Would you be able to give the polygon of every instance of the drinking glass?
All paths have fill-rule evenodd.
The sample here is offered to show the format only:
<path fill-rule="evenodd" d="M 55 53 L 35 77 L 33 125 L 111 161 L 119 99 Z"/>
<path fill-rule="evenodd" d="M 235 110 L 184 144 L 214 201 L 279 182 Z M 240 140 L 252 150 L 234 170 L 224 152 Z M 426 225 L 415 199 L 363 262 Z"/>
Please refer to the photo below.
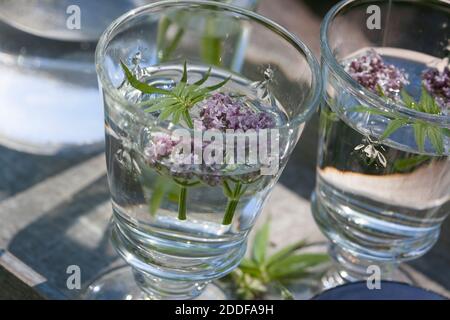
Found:
<path fill-rule="evenodd" d="M 302 132 L 306 121 L 318 105 L 321 87 L 318 65 L 310 50 L 297 38 L 279 25 L 253 12 L 226 4 L 208 1 L 163 1 L 133 10 L 115 21 L 101 37 L 96 54 L 96 63 L 105 108 L 106 150 L 108 177 L 112 199 L 113 215 L 111 222 L 112 244 L 131 267 L 121 268 L 105 274 L 90 286 L 84 297 L 90 299 L 156 299 L 225 298 L 218 286 L 206 284 L 227 274 L 239 264 L 246 250 L 247 236 L 288 159 Z M 204 162 L 183 164 L 165 162 L 164 154 L 174 141 L 167 138 L 181 128 L 191 136 L 205 132 L 204 128 L 191 128 L 188 121 L 162 120 L 151 112 L 144 112 L 143 106 L 156 95 L 141 93 L 123 73 L 127 69 L 137 79 L 160 88 L 179 90 L 186 88 L 216 86 L 219 82 L 224 86 L 207 99 L 244 99 L 248 105 L 270 116 L 274 124 L 270 130 L 270 143 L 265 145 L 272 155 L 278 155 L 269 163 L 277 165 L 263 174 L 262 164 L 252 164 L 246 161 L 224 166 L 205 166 Z M 233 144 L 231 150 L 238 152 L 237 145 Z M 208 78 L 202 85 L 197 81 Z M 221 96 L 226 91 L 229 97 Z"/>
<path fill-rule="evenodd" d="M 102 110 L 98 92 L 94 60 L 95 46 L 104 29 L 116 18 L 131 9 L 157 1 L 151 0 L 45 0 L 0 0 L 0 143 L 9 148 L 29 153 L 51 155 L 63 152 L 77 153 L 101 150 L 103 145 Z M 219 0 L 241 6 L 251 10 L 255 10 L 259 0 Z M 77 15 L 80 25 L 76 27 Z"/>
<path fill-rule="evenodd" d="M 104 136 L 101 122 L 103 115 L 98 92 L 94 60 L 95 46 L 102 32 L 115 18 L 138 5 L 146 4 L 147 0 L 120 0 L 116 1 L 58 0 L 41 1 L 33 0 L 0 0 L 0 143 L 8 148 L 29 153 L 48 155 L 63 153 L 95 152 L 102 149 Z M 78 13 L 80 18 L 79 28 L 69 26 Z"/>
<path fill-rule="evenodd" d="M 428 251 L 438 239 L 441 224 L 448 214 L 450 207 L 450 145 L 448 108 L 434 114 L 419 111 L 406 105 L 405 91 L 419 104 L 420 95 L 425 96 L 422 91 L 423 71 L 429 68 L 445 68 L 448 64 L 448 50 L 450 6 L 447 1 L 380 1 L 350 0 L 338 4 L 326 15 L 321 30 L 322 74 L 324 85 L 324 100 L 321 110 L 321 119 L 316 188 L 312 198 L 312 208 L 315 219 L 322 231 L 331 242 L 330 252 L 336 263 L 334 268 L 323 279 L 323 284 L 327 287 L 350 281 L 365 279 L 372 275 L 388 280 L 393 279 L 406 280 L 397 267 L 402 262 L 418 258 Z M 387 64 L 391 64 L 408 74 L 408 83 L 397 99 L 391 99 L 366 89 L 349 74 L 344 67 L 351 60 L 374 49 Z M 380 21 L 376 22 L 378 12 Z"/>

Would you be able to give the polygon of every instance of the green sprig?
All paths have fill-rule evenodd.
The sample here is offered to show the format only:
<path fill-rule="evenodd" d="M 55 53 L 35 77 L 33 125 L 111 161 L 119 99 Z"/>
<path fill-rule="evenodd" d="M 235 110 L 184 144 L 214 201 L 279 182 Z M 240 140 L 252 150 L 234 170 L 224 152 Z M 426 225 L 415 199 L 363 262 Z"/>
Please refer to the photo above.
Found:
<path fill-rule="evenodd" d="M 207 98 L 211 92 L 218 90 L 226 84 L 231 78 L 231 76 L 221 82 L 211 86 L 201 87 L 208 79 L 211 74 L 211 66 L 202 78 L 193 84 L 188 84 L 187 64 L 185 60 L 183 67 L 183 74 L 178 84 L 171 90 L 162 89 L 142 82 L 137 79 L 122 61 L 121 66 L 130 85 L 143 93 L 150 94 L 158 94 L 159 96 L 151 100 L 141 103 L 141 106 L 146 107 L 145 112 L 160 112 L 159 116 L 159 120 L 163 120 L 170 119 L 173 124 L 178 124 L 182 117 L 189 128 L 193 128 L 193 122 L 190 116 L 189 111 L 195 104 Z"/>
<path fill-rule="evenodd" d="M 314 244 L 309 244 L 304 240 L 296 242 L 283 248 L 271 255 L 268 255 L 269 239 L 269 222 L 267 222 L 256 232 L 251 252 L 251 257 L 243 260 L 237 269 L 232 272 L 229 278 L 232 282 L 233 287 L 240 298 L 247 299 L 261 298 L 271 287 L 277 288 L 284 299 L 293 299 L 293 294 L 285 287 L 291 283 L 300 280 L 306 276 L 310 276 L 316 274 L 317 267 L 329 261 L 328 255 L 315 253 L 299 253 L 299 251 Z"/>
<path fill-rule="evenodd" d="M 421 120 L 415 120 L 402 115 L 382 110 L 372 108 L 360 105 L 352 109 L 352 111 L 359 112 L 366 112 L 372 114 L 381 115 L 390 119 L 389 123 L 382 135 L 380 136 L 380 140 L 386 139 L 399 129 L 410 124 L 413 128 L 416 144 L 420 152 L 424 152 L 426 139 L 428 139 L 435 150 L 441 156 L 444 152 L 444 136 L 450 137 L 449 129 L 440 127 Z M 424 87 L 422 87 L 421 97 L 418 102 L 404 90 L 401 91 L 401 95 L 402 101 L 407 108 L 421 112 L 431 114 L 440 114 L 440 109 L 437 103 Z M 379 93 L 381 97 L 386 97 L 382 91 Z"/>

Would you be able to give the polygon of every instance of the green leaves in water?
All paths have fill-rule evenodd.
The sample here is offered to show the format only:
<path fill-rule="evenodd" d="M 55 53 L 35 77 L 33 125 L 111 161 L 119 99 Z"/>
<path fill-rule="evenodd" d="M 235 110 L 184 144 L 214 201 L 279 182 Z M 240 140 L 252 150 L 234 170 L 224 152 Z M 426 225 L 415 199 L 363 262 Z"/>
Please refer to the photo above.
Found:
<path fill-rule="evenodd" d="M 182 117 L 189 128 L 193 128 L 193 122 L 190 116 L 189 111 L 195 104 L 202 101 L 208 97 L 210 93 L 219 89 L 225 85 L 231 78 L 231 76 L 213 86 L 201 87 L 207 81 L 211 74 L 211 66 L 202 78 L 193 84 L 188 84 L 187 64 L 185 60 L 183 67 L 183 74 L 178 84 L 171 90 L 167 90 L 155 87 L 138 80 L 123 62 L 120 62 L 127 79 L 131 86 L 145 94 L 156 94 L 160 96 L 140 104 L 143 107 L 147 107 L 144 112 L 160 112 L 159 116 L 159 120 L 163 120 L 170 119 L 173 124 L 178 124 Z"/>
<path fill-rule="evenodd" d="M 427 155 L 416 155 L 414 156 L 402 159 L 399 159 L 394 162 L 394 168 L 396 172 L 407 172 L 413 169 L 423 163 L 428 161 L 432 159 L 433 158 Z"/>
<path fill-rule="evenodd" d="M 399 129 L 410 124 L 413 128 L 416 144 L 420 152 L 424 152 L 426 140 L 430 142 L 437 154 L 442 155 L 444 152 L 444 136 L 450 137 L 450 130 L 446 128 L 442 128 L 436 125 L 420 120 L 416 120 L 406 117 L 406 116 L 364 106 L 358 106 L 352 110 L 356 112 L 366 112 L 373 114 L 381 115 L 391 119 L 383 134 L 380 136 L 380 140 L 386 139 Z M 421 112 L 431 114 L 440 114 L 440 109 L 433 97 L 429 94 L 425 88 L 422 88 L 421 99 L 417 102 L 404 90 L 402 90 L 401 95 L 402 100 L 406 107 Z M 380 93 L 383 98 L 384 94 Z"/>
<path fill-rule="evenodd" d="M 261 298 L 268 291 L 269 287 L 276 287 L 284 299 L 293 299 L 293 294 L 285 287 L 289 284 L 317 273 L 314 269 L 329 261 L 328 255 L 319 253 L 299 253 L 300 250 L 312 245 L 303 240 L 294 243 L 283 248 L 271 255 L 268 254 L 269 240 L 269 222 L 267 222 L 256 232 L 251 252 L 251 258 L 245 258 L 237 269 L 233 271 L 229 278 L 232 282 L 233 287 L 240 298 L 247 299 Z"/>
<path fill-rule="evenodd" d="M 168 200 L 173 202 L 178 203 L 178 196 L 180 192 L 180 187 L 176 184 L 174 180 L 167 176 L 158 174 L 155 179 L 155 174 L 153 170 L 143 167 L 142 174 L 140 178 L 142 185 L 153 191 L 149 200 L 149 211 L 152 216 L 156 214 L 158 210 L 161 206 L 162 202 L 166 196 Z"/>

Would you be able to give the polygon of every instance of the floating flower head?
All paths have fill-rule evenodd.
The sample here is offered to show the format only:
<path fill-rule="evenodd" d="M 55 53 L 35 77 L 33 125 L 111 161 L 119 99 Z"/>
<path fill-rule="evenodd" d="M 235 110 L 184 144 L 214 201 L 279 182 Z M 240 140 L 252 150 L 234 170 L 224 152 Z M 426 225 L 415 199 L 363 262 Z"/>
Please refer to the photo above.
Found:
<path fill-rule="evenodd" d="M 374 50 L 370 50 L 367 54 L 357 57 L 345 66 L 345 70 L 349 73 L 351 77 L 364 87 L 378 94 L 379 88 L 381 88 L 384 94 L 393 98 L 398 94 L 403 87 L 409 83 L 407 73 L 391 64 L 386 64 L 381 56 Z"/>
<path fill-rule="evenodd" d="M 165 157 L 169 156 L 172 152 L 175 146 L 177 145 L 178 141 L 173 140 L 172 137 L 167 134 L 163 133 L 158 133 L 152 136 L 150 143 L 146 147 L 144 151 L 144 155 L 146 159 L 149 163 L 153 164 L 158 161 Z"/>
<path fill-rule="evenodd" d="M 204 129 L 218 129 L 224 131 L 227 129 L 240 130 L 246 131 L 252 129 L 263 129 L 275 127 L 275 119 L 268 113 L 263 111 L 259 112 L 256 112 L 239 100 L 223 93 L 216 93 L 204 101 L 200 115 Z"/>
<path fill-rule="evenodd" d="M 422 82 L 427 91 L 435 98 L 435 100 L 440 107 L 445 110 L 450 108 L 450 69 L 447 65 L 441 72 L 436 68 L 429 68 L 425 70 L 422 74 Z"/>

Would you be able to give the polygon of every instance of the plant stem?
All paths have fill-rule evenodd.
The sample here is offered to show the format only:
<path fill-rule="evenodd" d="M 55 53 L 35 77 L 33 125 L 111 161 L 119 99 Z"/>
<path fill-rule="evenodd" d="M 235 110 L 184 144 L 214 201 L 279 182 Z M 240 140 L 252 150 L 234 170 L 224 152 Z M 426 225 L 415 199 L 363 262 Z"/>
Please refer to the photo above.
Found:
<path fill-rule="evenodd" d="M 223 220 L 222 224 L 224 225 L 228 225 L 232 222 L 237 205 L 239 201 L 238 199 L 229 199 Z"/>
<path fill-rule="evenodd" d="M 187 187 L 183 186 L 180 186 L 179 202 L 178 213 L 178 219 L 181 220 L 186 220 L 186 205 L 187 191 Z"/>
<path fill-rule="evenodd" d="M 188 110 L 186 110 L 183 112 L 183 116 L 189 128 L 192 129 L 194 128 L 193 123 Z"/>
<path fill-rule="evenodd" d="M 233 191 L 232 197 L 229 198 L 226 209 L 222 224 L 225 225 L 230 225 L 232 222 L 235 212 L 236 209 L 240 199 L 242 186 L 241 182 L 237 182 Z"/>

